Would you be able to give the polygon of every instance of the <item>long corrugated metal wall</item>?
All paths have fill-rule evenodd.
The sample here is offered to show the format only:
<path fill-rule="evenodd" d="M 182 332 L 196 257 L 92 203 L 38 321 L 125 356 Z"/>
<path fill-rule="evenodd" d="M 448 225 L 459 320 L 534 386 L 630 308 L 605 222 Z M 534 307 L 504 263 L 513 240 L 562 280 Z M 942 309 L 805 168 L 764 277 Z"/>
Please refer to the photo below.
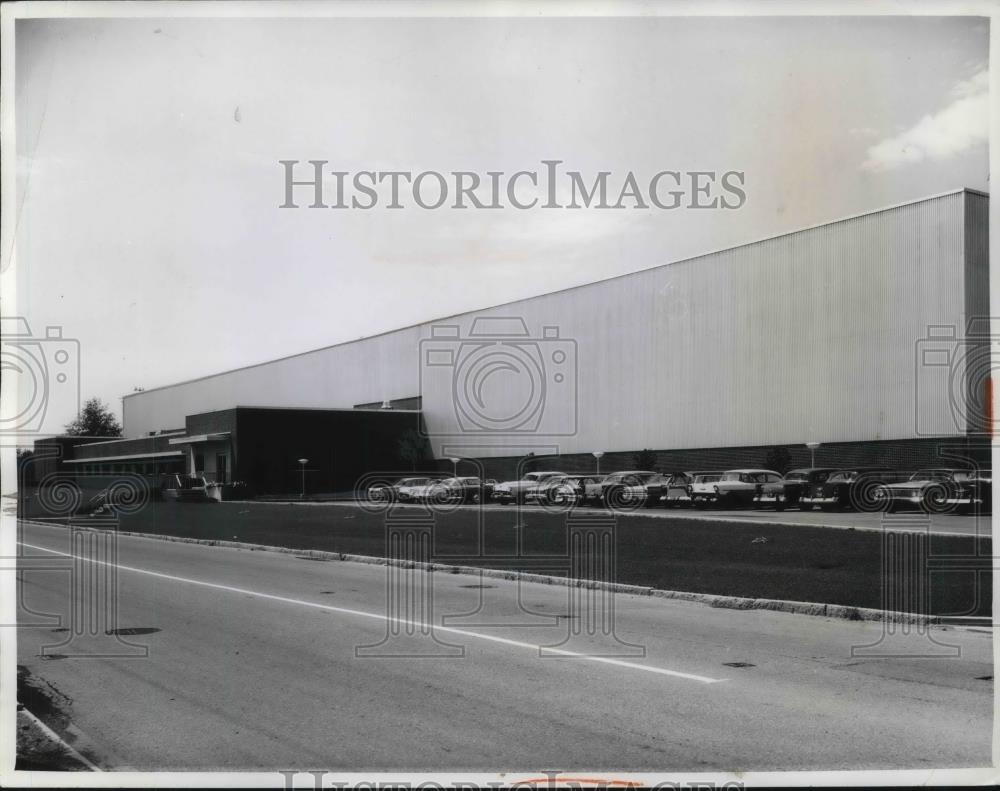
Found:
<path fill-rule="evenodd" d="M 542 447 L 564 453 L 661 448 L 700 448 L 881 440 L 962 434 L 948 386 L 922 368 L 920 353 L 928 325 L 965 326 L 967 294 L 983 292 L 985 262 L 966 261 L 966 249 L 984 236 L 987 197 L 958 192 L 609 280 L 144 393 L 125 398 L 125 425 L 129 436 L 183 424 L 185 415 L 240 405 L 338 407 L 422 395 L 425 421 L 439 455 L 507 456 Z M 471 337 L 474 319 L 492 317 L 523 318 L 530 337 Z"/>

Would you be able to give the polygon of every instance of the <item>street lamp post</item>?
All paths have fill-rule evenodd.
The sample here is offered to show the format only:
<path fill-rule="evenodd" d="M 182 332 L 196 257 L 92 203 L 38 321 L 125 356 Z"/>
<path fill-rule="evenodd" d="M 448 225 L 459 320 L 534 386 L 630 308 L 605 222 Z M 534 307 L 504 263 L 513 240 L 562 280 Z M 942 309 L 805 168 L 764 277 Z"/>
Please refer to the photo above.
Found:
<path fill-rule="evenodd" d="M 453 477 L 457 477 L 457 464 L 461 459 L 458 457 L 449 457 L 449 459 L 453 465 Z"/>
<path fill-rule="evenodd" d="M 815 450 L 819 447 L 821 443 L 814 441 L 804 443 L 808 449 L 809 448 L 811 455 L 811 467 L 815 467 Z"/>
<path fill-rule="evenodd" d="M 300 499 L 303 499 L 305 494 L 305 465 L 310 461 L 306 458 L 301 458 L 297 460 L 301 467 L 301 490 Z"/>
<path fill-rule="evenodd" d="M 599 451 L 597 452 L 592 452 L 592 454 L 595 458 L 596 462 L 596 474 L 600 475 L 600 460 L 604 453 L 604 452 Z"/>

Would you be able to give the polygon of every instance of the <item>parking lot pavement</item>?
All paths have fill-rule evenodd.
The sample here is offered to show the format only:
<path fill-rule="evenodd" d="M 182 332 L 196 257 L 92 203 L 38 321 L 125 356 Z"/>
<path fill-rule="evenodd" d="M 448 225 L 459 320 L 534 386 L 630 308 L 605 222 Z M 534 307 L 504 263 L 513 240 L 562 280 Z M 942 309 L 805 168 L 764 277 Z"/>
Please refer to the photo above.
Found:
<path fill-rule="evenodd" d="M 975 516 L 951 514 L 939 514 L 929 515 L 917 510 L 900 511 L 892 514 L 843 511 L 810 511 L 788 510 L 780 512 L 772 508 L 755 509 L 751 508 L 726 510 L 679 508 L 641 508 L 618 513 L 623 516 L 630 515 L 653 518 L 702 520 L 716 523 L 802 525 L 827 528 L 878 531 L 884 530 L 989 537 L 992 530 L 991 515 Z M 489 510 L 521 511 L 527 513 L 552 512 L 552 508 L 535 505 L 504 505 L 490 503 L 483 507 Z M 329 505 L 354 506 L 354 502 L 300 503 L 321 506 Z M 479 509 L 478 505 L 449 506 L 455 508 Z M 581 506 L 582 510 L 600 512 L 600 508 Z M 420 508 L 424 506 L 414 504 L 409 507 Z"/>

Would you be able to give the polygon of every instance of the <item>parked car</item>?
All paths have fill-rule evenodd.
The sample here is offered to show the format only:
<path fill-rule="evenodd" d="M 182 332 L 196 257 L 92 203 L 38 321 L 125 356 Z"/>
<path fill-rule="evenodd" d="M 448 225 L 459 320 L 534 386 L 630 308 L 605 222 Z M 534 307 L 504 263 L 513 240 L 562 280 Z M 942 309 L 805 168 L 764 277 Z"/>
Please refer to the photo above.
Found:
<path fill-rule="evenodd" d="M 690 503 L 697 508 L 703 508 L 708 504 L 715 501 L 717 497 L 716 485 L 722 478 L 724 472 L 703 472 L 694 474 L 687 488 Z"/>
<path fill-rule="evenodd" d="M 479 477 L 452 477 L 437 481 L 434 481 L 418 493 L 415 499 L 419 499 L 439 503 L 472 504 L 483 502 L 484 498 L 486 485 Z"/>
<path fill-rule="evenodd" d="M 780 473 L 772 470 L 758 469 L 737 469 L 724 472 L 719 479 L 711 484 L 711 493 L 706 492 L 703 499 L 707 502 L 712 502 L 719 506 L 729 507 L 752 504 L 760 495 L 764 485 L 780 481 L 782 477 Z"/>
<path fill-rule="evenodd" d="M 583 476 L 579 475 L 569 475 L 568 480 L 569 484 L 574 488 L 576 495 L 576 502 L 580 504 L 589 504 L 591 499 L 597 500 L 599 496 L 600 490 L 601 477 L 588 475 Z"/>
<path fill-rule="evenodd" d="M 503 504 L 510 504 L 511 502 L 524 503 L 529 492 L 547 478 L 554 476 L 566 477 L 565 473 L 554 471 L 546 471 L 544 472 L 534 472 L 526 473 L 520 480 L 497 483 L 493 491 L 493 499 Z"/>
<path fill-rule="evenodd" d="M 567 475 L 550 475 L 540 481 L 535 485 L 526 489 L 524 496 L 526 502 L 533 502 L 549 505 L 559 504 L 560 505 L 576 503 L 580 497 L 580 490 L 577 479 Z"/>
<path fill-rule="evenodd" d="M 691 489 L 692 485 L 699 476 L 717 476 L 714 480 L 718 479 L 722 473 L 718 471 L 692 471 L 690 472 L 679 472 L 664 476 L 666 481 L 661 494 L 660 503 L 668 507 L 692 506 Z"/>
<path fill-rule="evenodd" d="M 610 474 L 601 482 L 600 500 L 605 506 L 616 509 L 633 509 L 651 504 L 654 498 L 658 502 L 665 484 L 662 474 L 652 471 L 623 471 Z"/>
<path fill-rule="evenodd" d="M 596 476 L 583 479 L 584 490 L 582 503 L 589 505 L 597 506 L 601 505 L 601 496 L 603 489 L 603 482 L 607 476 Z"/>
<path fill-rule="evenodd" d="M 834 471 L 823 483 L 814 483 L 800 498 L 802 504 L 809 507 L 818 506 L 823 510 L 844 509 L 852 509 L 860 511 L 874 511 L 886 506 L 885 498 L 876 498 L 875 494 L 882 485 L 904 481 L 909 477 L 909 473 L 897 471 L 882 467 L 856 467 Z"/>
<path fill-rule="evenodd" d="M 811 492 L 813 486 L 824 483 L 832 473 L 836 472 L 836 468 L 799 468 L 787 472 L 782 479 L 776 482 L 768 482 L 763 485 L 757 501 L 758 505 L 772 503 L 777 511 L 782 511 L 788 507 L 797 507 L 803 510 L 812 510 L 813 505 L 801 499 L 803 494 Z"/>
<path fill-rule="evenodd" d="M 919 508 L 929 513 L 941 513 L 951 511 L 962 513 L 989 510 L 991 499 L 992 477 L 990 473 L 978 472 L 963 469 L 941 468 L 920 470 L 912 474 L 907 481 L 882 485 L 875 493 L 875 499 L 887 501 L 886 509 L 892 511 L 905 507 Z"/>
<path fill-rule="evenodd" d="M 417 502 L 425 499 L 432 485 L 436 482 L 435 478 L 427 476 L 403 479 L 394 486 L 396 498 L 399 502 Z"/>
<path fill-rule="evenodd" d="M 400 487 L 405 486 L 409 486 L 424 485 L 426 478 L 401 478 L 393 483 L 376 484 L 368 487 L 366 494 L 369 501 L 374 502 L 391 502 L 397 500 Z"/>

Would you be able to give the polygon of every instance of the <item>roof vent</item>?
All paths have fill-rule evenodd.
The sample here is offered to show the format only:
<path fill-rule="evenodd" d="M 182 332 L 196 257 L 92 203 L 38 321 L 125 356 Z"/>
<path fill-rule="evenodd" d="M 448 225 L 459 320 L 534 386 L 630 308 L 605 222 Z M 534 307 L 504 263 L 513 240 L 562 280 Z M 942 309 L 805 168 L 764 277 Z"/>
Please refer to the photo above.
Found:
<path fill-rule="evenodd" d="M 388 410 L 388 409 L 392 409 L 392 406 L 389 400 L 383 400 L 381 407 L 381 409 Z"/>

